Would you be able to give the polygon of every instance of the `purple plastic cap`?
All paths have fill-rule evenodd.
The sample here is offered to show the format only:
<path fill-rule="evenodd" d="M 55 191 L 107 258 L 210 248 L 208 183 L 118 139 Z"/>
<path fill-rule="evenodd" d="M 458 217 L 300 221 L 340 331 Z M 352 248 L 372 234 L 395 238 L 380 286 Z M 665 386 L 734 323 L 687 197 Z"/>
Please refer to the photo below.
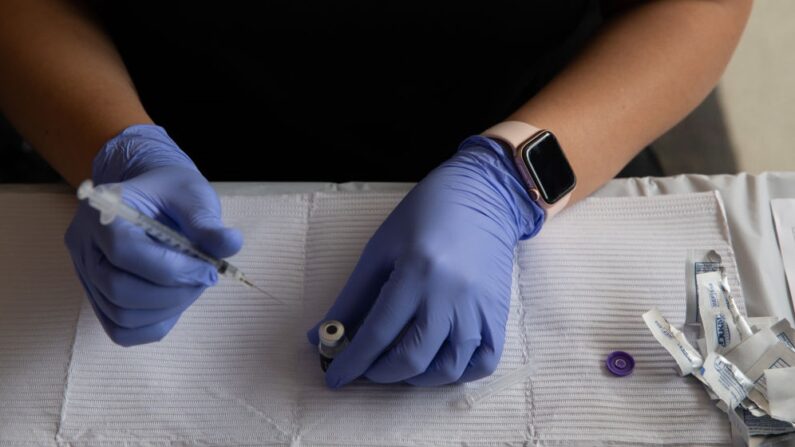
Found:
<path fill-rule="evenodd" d="M 622 377 L 631 374 L 635 364 L 633 357 L 627 353 L 622 351 L 614 351 L 607 356 L 606 363 L 607 369 L 614 375 Z"/>

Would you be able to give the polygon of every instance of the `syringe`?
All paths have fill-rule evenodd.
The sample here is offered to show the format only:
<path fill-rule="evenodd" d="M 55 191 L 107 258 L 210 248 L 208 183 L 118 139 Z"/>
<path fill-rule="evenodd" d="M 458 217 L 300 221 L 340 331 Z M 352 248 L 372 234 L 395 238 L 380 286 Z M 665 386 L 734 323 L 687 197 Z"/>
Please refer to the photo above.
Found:
<path fill-rule="evenodd" d="M 535 364 L 531 363 L 527 363 L 477 389 L 467 391 L 459 398 L 451 402 L 454 407 L 461 409 L 472 409 L 480 402 L 496 394 L 517 384 L 528 380 L 535 370 Z"/>
<path fill-rule="evenodd" d="M 100 223 L 104 225 L 110 224 L 117 216 L 126 220 L 141 228 L 150 236 L 182 252 L 205 261 L 213 265 L 221 275 L 237 280 L 249 287 L 256 289 L 272 299 L 282 304 L 283 302 L 264 290 L 258 287 L 248 280 L 239 269 L 225 260 L 215 258 L 198 249 L 184 236 L 174 230 L 125 204 L 122 199 L 121 186 L 118 184 L 100 185 L 94 188 L 92 180 L 85 180 L 79 187 L 77 193 L 78 198 L 82 200 L 88 199 L 88 204 L 100 212 Z"/>

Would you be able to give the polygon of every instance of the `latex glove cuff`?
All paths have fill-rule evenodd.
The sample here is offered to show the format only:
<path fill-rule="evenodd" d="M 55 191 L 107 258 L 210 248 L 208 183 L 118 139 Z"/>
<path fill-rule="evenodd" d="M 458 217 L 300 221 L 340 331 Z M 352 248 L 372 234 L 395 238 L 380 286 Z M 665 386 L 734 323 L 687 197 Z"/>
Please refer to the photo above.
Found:
<path fill-rule="evenodd" d="M 92 167 L 92 178 L 95 184 L 119 182 L 132 178 L 152 169 L 169 166 L 177 166 L 194 170 L 199 172 L 192 160 L 176 144 L 162 127 L 152 124 L 142 124 L 128 127 L 105 143 L 94 159 Z"/>

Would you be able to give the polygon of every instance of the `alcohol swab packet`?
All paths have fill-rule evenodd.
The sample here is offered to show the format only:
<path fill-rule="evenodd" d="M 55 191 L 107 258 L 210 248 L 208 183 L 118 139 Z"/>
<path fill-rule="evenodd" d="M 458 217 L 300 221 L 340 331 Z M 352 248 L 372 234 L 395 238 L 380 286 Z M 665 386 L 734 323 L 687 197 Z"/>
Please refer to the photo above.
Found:
<path fill-rule="evenodd" d="M 787 319 L 781 319 L 770 327 L 770 329 L 776 336 L 780 340 L 786 344 L 791 350 L 795 350 L 795 331 Z"/>
<path fill-rule="evenodd" d="M 743 371 L 749 371 L 768 349 L 781 342 L 771 328 L 766 328 L 756 333 L 746 340 L 724 355 L 725 358 Z"/>
<path fill-rule="evenodd" d="M 765 371 L 770 369 L 787 368 L 795 367 L 795 351 L 791 350 L 784 342 L 780 342 L 766 350 L 760 358 L 750 369 L 746 376 L 753 381 L 755 385 L 748 395 L 749 398 L 768 414 L 770 414 L 769 400 L 770 396 L 765 376 Z"/>
<path fill-rule="evenodd" d="M 754 387 L 753 381 L 749 378 L 733 364 L 727 360 L 722 355 L 715 352 L 711 352 L 704 361 L 700 374 L 704 381 L 719 398 L 722 401 L 732 410 L 738 406 L 749 394 Z"/>
<path fill-rule="evenodd" d="M 747 319 L 751 327 L 753 332 L 755 333 L 763 329 L 768 328 L 772 326 L 779 321 L 780 321 L 780 317 L 770 316 L 765 316 L 763 317 L 748 317 Z"/>
<path fill-rule="evenodd" d="M 722 354 L 731 350 L 753 334 L 749 324 L 739 310 L 731 294 L 723 269 L 719 267 L 719 270 L 701 271 L 696 270 L 696 277 L 699 313 L 707 345 L 707 351 Z"/>
<path fill-rule="evenodd" d="M 669 352 L 676 362 L 679 370 L 679 374 L 683 376 L 690 374 L 695 370 L 697 371 L 703 364 L 703 360 L 700 354 L 687 340 L 684 334 L 665 319 L 657 308 L 655 307 L 643 314 L 643 319 L 649 329 L 657 341 Z"/>
<path fill-rule="evenodd" d="M 711 398 L 718 401 L 717 405 L 729 415 L 733 433 L 749 445 L 774 435 L 777 439 L 795 435 L 795 331 L 788 320 L 774 317 L 749 318 L 742 314 L 731 292 L 727 275 L 718 253 L 713 250 L 689 250 L 686 266 L 686 306 L 685 323 L 681 331 L 674 327 L 654 307 L 642 317 L 655 338 L 675 359 L 681 375 L 691 374 L 702 382 Z M 699 347 L 697 352 L 693 347 L 694 343 Z"/>

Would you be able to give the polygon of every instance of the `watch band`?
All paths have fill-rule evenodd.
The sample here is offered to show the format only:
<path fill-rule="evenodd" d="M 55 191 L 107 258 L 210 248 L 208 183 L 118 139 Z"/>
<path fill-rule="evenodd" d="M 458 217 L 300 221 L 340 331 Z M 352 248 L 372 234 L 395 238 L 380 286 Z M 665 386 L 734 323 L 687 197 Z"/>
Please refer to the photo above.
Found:
<path fill-rule="evenodd" d="M 512 151 L 511 155 L 513 159 L 517 169 L 524 180 L 531 198 L 535 201 L 545 210 L 547 219 L 551 219 L 565 207 L 571 196 L 570 192 L 553 204 L 546 203 L 541 197 L 536 185 L 524 166 L 522 158 L 517 149 L 542 130 L 536 127 L 526 123 L 517 121 L 506 121 L 493 126 L 485 131 L 482 135 L 502 141 L 509 145 Z"/>
<path fill-rule="evenodd" d="M 513 151 L 512 156 L 514 156 L 518 147 L 537 133 L 542 130 L 527 123 L 516 121 L 506 121 L 495 125 L 483 132 L 484 136 L 499 139 L 509 144 Z"/>

